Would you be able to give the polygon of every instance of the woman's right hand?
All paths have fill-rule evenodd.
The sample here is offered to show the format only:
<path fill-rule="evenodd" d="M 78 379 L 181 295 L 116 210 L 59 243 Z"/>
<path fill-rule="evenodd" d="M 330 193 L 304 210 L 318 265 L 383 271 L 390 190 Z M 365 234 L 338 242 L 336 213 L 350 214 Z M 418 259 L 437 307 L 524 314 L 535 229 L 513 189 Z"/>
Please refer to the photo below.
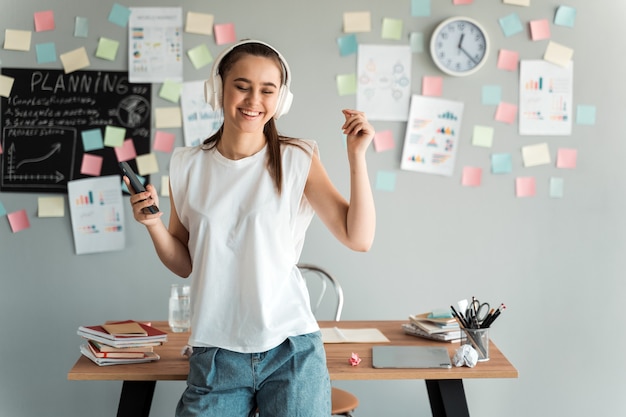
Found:
<path fill-rule="evenodd" d="M 147 184 L 145 192 L 131 193 L 130 200 L 133 215 L 136 221 L 146 226 L 153 226 L 159 222 L 159 218 L 163 215 L 162 210 L 152 215 L 147 208 L 153 205 L 159 208 L 159 202 L 158 195 L 154 186 Z M 129 190 L 133 190 L 127 177 L 124 175 L 123 180 Z"/>

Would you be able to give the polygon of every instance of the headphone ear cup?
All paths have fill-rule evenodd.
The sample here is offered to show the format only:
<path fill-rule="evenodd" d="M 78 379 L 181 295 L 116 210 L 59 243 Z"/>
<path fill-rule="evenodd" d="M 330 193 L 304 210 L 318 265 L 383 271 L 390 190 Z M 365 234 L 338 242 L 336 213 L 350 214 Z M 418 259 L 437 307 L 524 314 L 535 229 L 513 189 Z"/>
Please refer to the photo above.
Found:
<path fill-rule="evenodd" d="M 211 78 L 205 81 L 205 101 L 213 107 L 213 111 L 217 111 L 221 108 L 222 92 L 222 81 L 220 75 L 216 74 Z"/>
<path fill-rule="evenodd" d="M 277 119 L 289 112 L 293 99 L 293 95 L 289 89 L 287 85 L 282 85 L 279 92 L 279 97 L 276 110 L 274 116 L 275 119 Z"/>

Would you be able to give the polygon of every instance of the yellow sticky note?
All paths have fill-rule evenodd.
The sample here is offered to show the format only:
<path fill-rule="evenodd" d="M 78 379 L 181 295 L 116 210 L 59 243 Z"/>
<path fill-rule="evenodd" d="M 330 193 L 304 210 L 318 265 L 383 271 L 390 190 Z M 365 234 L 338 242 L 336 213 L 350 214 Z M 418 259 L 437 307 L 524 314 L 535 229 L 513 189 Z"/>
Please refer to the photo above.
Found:
<path fill-rule="evenodd" d="M 30 31 L 7 29 L 5 31 L 5 36 L 4 49 L 10 50 L 25 51 L 29 51 L 31 43 L 32 32 Z"/>
<path fill-rule="evenodd" d="M 550 158 L 549 148 L 547 143 L 541 143 L 534 145 L 530 145 L 522 147 L 522 154 L 524 165 L 525 167 L 529 167 L 541 165 L 550 164 L 551 159 Z"/>
<path fill-rule="evenodd" d="M 162 176 L 161 179 L 161 191 L 160 195 L 165 197 L 169 197 L 170 193 L 169 192 L 169 176 Z"/>
<path fill-rule="evenodd" d="M 381 38 L 383 39 L 396 40 L 401 40 L 402 36 L 403 23 L 402 19 L 383 18 Z"/>
<path fill-rule="evenodd" d="M 196 70 L 197 69 L 201 68 L 209 64 L 214 60 L 206 44 L 201 44 L 189 50 L 187 53 Z"/>
<path fill-rule="evenodd" d="M 492 147 L 494 130 L 492 127 L 485 126 L 475 125 L 473 129 L 472 142 L 473 146 L 488 147 L 488 148 Z"/>
<path fill-rule="evenodd" d="M 65 202 L 64 197 L 38 197 L 38 217 L 64 217 L 65 213 L 64 214 Z"/>
<path fill-rule="evenodd" d="M 99 40 L 98 46 L 95 55 L 99 58 L 114 61 L 119 47 L 119 42 L 114 40 L 103 37 L 102 36 Z"/>
<path fill-rule="evenodd" d="M 5 97 L 9 97 L 9 96 L 11 92 L 14 81 L 14 78 L 2 75 L 0 75 L 0 96 Z"/>
<path fill-rule="evenodd" d="M 573 56 L 573 49 L 567 47 L 552 41 L 550 41 L 546 49 L 544 56 L 544 60 L 563 67 L 567 67 L 571 61 Z"/>
<path fill-rule="evenodd" d="M 193 12 L 189 11 L 187 14 L 185 32 L 206 35 L 211 36 L 213 30 L 214 16 L 210 14 Z"/>
<path fill-rule="evenodd" d="M 503 0 L 503 3 L 506 4 L 521 6 L 526 6 L 526 7 L 530 6 L 530 0 Z"/>
<path fill-rule="evenodd" d="M 60 57 L 66 74 L 89 66 L 90 64 L 88 56 L 84 47 L 82 47 L 60 55 Z"/>
<path fill-rule="evenodd" d="M 348 12 L 344 13 L 343 18 L 343 28 L 345 33 L 366 32 L 371 32 L 371 13 L 368 11 L 364 11 L 362 12 Z"/>
<path fill-rule="evenodd" d="M 137 156 L 136 160 L 138 172 L 139 175 L 143 176 L 159 172 L 158 160 L 157 162 L 156 154 L 152 153 Z"/>
<path fill-rule="evenodd" d="M 165 80 L 160 90 L 159 95 L 160 97 L 172 102 L 176 103 L 179 101 L 182 89 L 182 83 L 170 80 Z"/>
<path fill-rule="evenodd" d="M 182 122 L 182 118 L 181 111 L 180 107 L 162 107 L 155 109 L 155 116 L 156 120 L 155 124 L 156 128 L 172 128 L 181 127 Z"/>

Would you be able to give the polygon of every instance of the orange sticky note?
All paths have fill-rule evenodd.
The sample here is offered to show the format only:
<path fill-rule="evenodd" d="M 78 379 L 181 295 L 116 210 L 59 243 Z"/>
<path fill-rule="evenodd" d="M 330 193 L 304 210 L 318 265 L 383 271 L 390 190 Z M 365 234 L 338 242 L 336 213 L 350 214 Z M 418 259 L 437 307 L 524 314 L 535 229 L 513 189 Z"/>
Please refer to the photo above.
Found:
<path fill-rule="evenodd" d="M 517 177 L 516 180 L 516 197 L 530 197 L 535 196 L 536 192 L 536 182 L 534 177 Z"/>
<path fill-rule="evenodd" d="M 481 185 L 482 169 L 478 167 L 467 166 L 463 168 L 462 179 L 462 186 L 472 186 L 476 187 Z"/>
<path fill-rule="evenodd" d="M 436 97 L 442 96 L 443 78 L 439 76 L 424 76 L 422 80 L 422 95 L 427 96 L 438 96 Z"/>
<path fill-rule="evenodd" d="M 376 132 L 375 136 L 373 140 L 375 149 L 378 152 L 380 152 L 392 149 L 395 147 L 392 131 L 390 130 L 386 130 L 384 131 Z"/>
<path fill-rule="evenodd" d="M 577 158 L 577 150 L 568 148 L 559 148 L 557 154 L 557 168 L 567 168 L 571 169 L 576 168 Z"/>
<path fill-rule="evenodd" d="M 511 124 L 515 122 L 518 106 L 514 104 L 503 102 L 501 102 L 498 106 L 496 111 L 495 120 L 506 123 Z"/>
<path fill-rule="evenodd" d="M 7 214 L 7 217 L 11 227 L 13 233 L 16 233 L 22 230 L 30 228 L 29 220 L 26 211 L 22 209 L 18 211 Z"/>
<path fill-rule="evenodd" d="M 35 31 L 37 32 L 55 30 L 55 25 L 54 14 L 52 10 L 36 12 L 35 11 L 34 15 Z"/>
<path fill-rule="evenodd" d="M 501 49 L 498 55 L 497 68 L 504 70 L 511 71 L 516 71 L 518 67 L 519 59 L 519 53 L 515 51 Z"/>
<path fill-rule="evenodd" d="M 530 22 L 530 27 L 531 39 L 534 41 L 549 39 L 551 35 L 550 30 L 550 24 L 548 19 L 541 19 L 539 20 L 534 20 Z"/>
<path fill-rule="evenodd" d="M 215 40 L 217 45 L 221 45 L 236 42 L 235 28 L 233 23 L 226 23 L 224 24 L 214 24 L 214 34 Z"/>

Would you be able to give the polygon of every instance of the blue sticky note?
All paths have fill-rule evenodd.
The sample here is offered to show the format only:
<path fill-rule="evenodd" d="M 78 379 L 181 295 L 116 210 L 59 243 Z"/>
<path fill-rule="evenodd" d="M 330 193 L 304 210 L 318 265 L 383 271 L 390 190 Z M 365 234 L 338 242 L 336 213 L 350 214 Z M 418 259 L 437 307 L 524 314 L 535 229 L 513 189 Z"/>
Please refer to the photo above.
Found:
<path fill-rule="evenodd" d="M 339 37 L 337 40 L 338 45 L 341 56 L 346 56 L 356 54 L 358 49 L 358 43 L 356 34 L 352 33 L 347 35 Z"/>
<path fill-rule="evenodd" d="M 555 198 L 562 198 L 564 194 L 564 180 L 563 178 L 555 177 L 551 177 L 550 180 L 550 197 Z"/>
<path fill-rule="evenodd" d="M 554 20 L 554 24 L 562 26 L 570 27 L 574 27 L 576 16 L 576 9 L 570 6 L 560 5 L 557 9 Z"/>
<path fill-rule="evenodd" d="M 6 210 L 1 201 L 0 202 L 0 216 L 3 216 L 7 214 Z"/>
<path fill-rule="evenodd" d="M 576 123 L 583 125 L 595 125 L 596 119 L 596 107 L 591 105 L 578 105 L 577 108 Z"/>
<path fill-rule="evenodd" d="M 410 45 L 412 53 L 422 53 L 424 50 L 424 38 L 423 33 L 417 32 L 411 32 L 410 35 Z"/>
<path fill-rule="evenodd" d="M 512 172 L 512 159 L 511 154 L 507 153 L 501 153 L 497 154 L 491 154 L 491 161 L 492 173 L 497 174 L 503 174 Z"/>
<path fill-rule="evenodd" d="M 507 37 L 511 36 L 523 31 L 523 26 L 521 21 L 519 17 L 515 12 L 511 14 L 499 19 L 499 23 L 504 34 Z"/>
<path fill-rule="evenodd" d="M 36 44 L 35 46 L 37 59 L 37 63 L 41 64 L 44 63 L 57 62 L 57 57 L 55 45 L 52 41 L 48 43 L 44 43 Z"/>
<path fill-rule="evenodd" d="M 84 17 L 77 16 L 75 19 L 75 23 L 74 34 L 75 37 L 87 38 L 88 36 L 88 18 Z"/>
<path fill-rule="evenodd" d="M 411 0 L 411 17 L 427 17 L 431 15 L 431 0 Z"/>
<path fill-rule="evenodd" d="M 81 132 L 82 140 L 84 149 L 86 152 L 100 149 L 104 149 L 103 139 L 101 130 L 99 128 L 95 129 L 92 129 Z"/>
<path fill-rule="evenodd" d="M 482 104 L 487 105 L 497 105 L 501 103 L 502 90 L 501 86 L 497 85 L 486 85 L 482 87 Z"/>
<path fill-rule="evenodd" d="M 395 191 L 396 176 L 396 172 L 386 171 L 378 171 L 376 178 L 376 189 L 384 191 Z"/>
<path fill-rule="evenodd" d="M 112 23 L 122 27 L 126 27 L 131 14 L 131 9 L 116 3 L 115 3 L 112 8 L 108 17 L 108 21 Z"/>

